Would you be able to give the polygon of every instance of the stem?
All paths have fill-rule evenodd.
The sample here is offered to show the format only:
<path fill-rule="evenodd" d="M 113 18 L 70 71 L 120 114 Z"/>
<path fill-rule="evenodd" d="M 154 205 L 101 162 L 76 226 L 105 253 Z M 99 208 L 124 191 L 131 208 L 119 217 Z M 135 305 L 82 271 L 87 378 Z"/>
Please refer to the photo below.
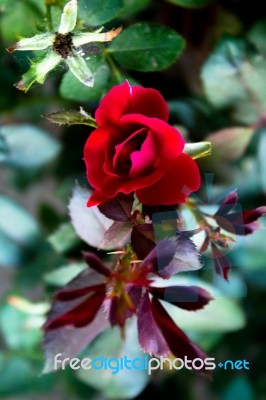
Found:
<path fill-rule="evenodd" d="M 118 83 L 121 83 L 122 79 L 121 73 L 120 72 L 112 58 L 108 53 L 106 50 L 103 54 L 110 66 L 114 75 L 116 78 Z"/>
<path fill-rule="evenodd" d="M 209 224 L 207 220 L 204 216 L 202 212 L 197 208 L 196 202 L 191 199 L 188 199 L 186 204 L 188 208 L 191 212 L 195 218 L 198 224 L 202 227 L 207 228 L 205 227 L 212 229 L 213 227 Z"/>

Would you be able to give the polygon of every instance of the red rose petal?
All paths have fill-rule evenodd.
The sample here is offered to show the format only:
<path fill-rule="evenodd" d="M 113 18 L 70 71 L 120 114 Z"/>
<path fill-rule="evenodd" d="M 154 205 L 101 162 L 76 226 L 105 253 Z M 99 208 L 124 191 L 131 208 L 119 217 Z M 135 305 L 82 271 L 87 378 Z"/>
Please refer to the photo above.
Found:
<path fill-rule="evenodd" d="M 131 114 L 121 117 L 121 123 L 124 129 L 128 129 L 132 125 L 147 127 L 151 131 L 156 148 L 156 154 L 159 160 L 173 160 L 181 154 L 185 144 L 184 140 L 179 132 L 174 128 L 169 125 L 165 122 L 157 118 L 149 118 L 143 115 Z"/>
<path fill-rule="evenodd" d="M 87 205 L 87 207 L 90 207 L 95 206 L 107 200 L 109 198 L 105 196 L 100 193 L 102 192 L 96 191 L 92 193 L 92 194 L 88 200 Z"/>
<path fill-rule="evenodd" d="M 117 130 L 112 126 L 108 126 L 108 128 L 99 128 L 93 131 L 89 137 L 85 145 L 84 152 L 84 160 L 86 164 L 87 173 L 87 177 L 89 182 L 93 187 L 97 189 L 101 188 L 102 183 L 106 176 L 106 174 L 103 169 L 105 158 L 106 149 L 109 141 L 118 135 Z"/>
<path fill-rule="evenodd" d="M 188 195 L 199 188 L 200 184 L 200 175 L 198 167 L 195 161 L 189 156 L 185 154 L 182 154 L 176 158 L 164 175 L 157 182 L 148 188 L 137 189 L 136 194 L 140 202 L 149 205 L 163 205 L 180 203 L 184 203 Z"/>
<path fill-rule="evenodd" d="M 130 170 L 130 178 L 136 178 L 142 174 L 142 176 L 144 172 L 146 175 L 148 171 L 152 168 L 152 169 L 156 168 L 156 155 L 155 146 L 152 133 L 149 132 L 146 139 L 143 143 L 139 151 L 135 151 L 131 154 L 130 158 L 132 163 L 132 166 Z"/>
<path fill-rule="evenodd" d="M 103 98 L 95 114 L 96 120 L 99 126 L 106 124 L 118 124 L 121 117 L 125 114 L 133 113 L 145 115 L 149 117 L 157 117 L 167 122 L 169 113 L 167 104 L 159 92 L 153 89 L 148 89 L 137 86 L 130 86 L 128 82 L 124 82 L 123 84 L 113 87 Z"/>

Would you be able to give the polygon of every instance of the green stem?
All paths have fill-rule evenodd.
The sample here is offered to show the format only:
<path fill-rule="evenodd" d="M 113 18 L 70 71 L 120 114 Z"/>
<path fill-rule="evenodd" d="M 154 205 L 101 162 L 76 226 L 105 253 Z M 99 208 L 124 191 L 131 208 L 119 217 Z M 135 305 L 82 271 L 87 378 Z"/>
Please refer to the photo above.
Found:
<path fill-rule="evenodd" d="M 121 83 L 122 79 L 121 73 L 120 72 L 112 58 L 106 50 L 103 54 L 110 66 L 114 75 L 116 78 L 118 83 Z"/>

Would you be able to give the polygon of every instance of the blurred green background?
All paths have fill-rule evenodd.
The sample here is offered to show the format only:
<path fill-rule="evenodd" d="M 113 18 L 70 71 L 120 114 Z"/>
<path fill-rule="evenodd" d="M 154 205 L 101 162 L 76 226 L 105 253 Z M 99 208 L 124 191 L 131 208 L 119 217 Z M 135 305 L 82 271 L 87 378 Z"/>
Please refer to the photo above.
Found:
<path fill-rule="evenodd" d="M 83 125 L 66 126 L 52 124 L 43 115 L 63 110 L 78 110 L 80 106 L 93 115 L 100 99 L 112 86 L 126 80 L 159 90 L 168 102 L 172 124 L 178 126 L 189 142 L 211 140 L 213 147 L 212 156 L 199 160 L 203 178 L 199 199 L 209 207 L 213 199 L 232 188 L 238 188 L 242 209 L 249 209 L 266 204 L 266 20 L 263 1 L 233 0 L 127 0 L 79 0 L 79 27 L 94 29 L 104 24 L 108 30 L 122 25 L 124 32 L 109 46 L 91 46 L 83 50 L 89 57 L 86 62 L 95 75 L 95 86 L 91 89 L 81 85 L 62 65 L 49 75 L 44 85 L 36 85 L 26 94 L 18 91 L 14 86 L 37 53 L 27 52 L 7 53 L 6 48 L 15 43 L 19 36 L 30 37 L 46 29 L 47 21 L 56 26 L 66 0 L 0 0 L 0 241 L 0 398 L 7 399 L 89 399 L 161 398 L 195 400 L 266 400 L 265 338 L 266 334 L 265 301 L 266 277 L 266 237 L 263 229 L 237 243 L 230 256 L 233 267 L 230 286 L 214 280 L 210 260 L 206 259 L 206 265 L 200 273 L 200 279 L 219 288 L 221 296 L 207 315 L 177 315 L 182 328 L 216 360 L 245 359 L 250 362 L 250 370 L 236 371 L 217 369 L 212 380 L 187 372 L 160 371 L 148 379 L 142 373 L 114 379 L 110 375 L 89 377 L 70 370 L 40 376 L 44 362 L 41 327 L 53 291 L 81 270 L 81 251 L 90 248 L 76 234 L 69 220 L 67 205 L 76 181 L 82 184 L 86 181 L 82 158 L 83 146 L 92 129 Z M 100 347 L 102 353 L 111 356 L 110 352 L 122 353 L 127 349 L 119 341 L 117 331 L 104 333 L 86 352 L 95 355 Z M 137 346 L 132 338 L 129 347 Z M 207 197 L 210 188 L 214 197 Z"/>

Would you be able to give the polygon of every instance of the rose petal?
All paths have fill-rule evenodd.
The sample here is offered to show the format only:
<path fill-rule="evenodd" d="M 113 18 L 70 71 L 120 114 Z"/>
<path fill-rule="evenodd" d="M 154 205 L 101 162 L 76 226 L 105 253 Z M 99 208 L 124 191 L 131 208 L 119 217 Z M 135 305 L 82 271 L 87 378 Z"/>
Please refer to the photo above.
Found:
<path fill-rule="evenodd" d="M 84 160 L 86 165 L 87 173 L 87 177 L 90 184 L 96 189 L 100 189 L 103 181 L 106 177 L 103 167 L 105 161 L 105 157 L 106 149 L 110 140 L 112 140 L 116 137 L 119 136 L 119 132 L 112 126 L 108 126 L 108 129 L 98 128 L 92 132 L 87 141 L 85 145 L 84 152 Z"/>
<path fill-rule="evenodd" d="M 139 126 L 148 128 L 152 134 L 157 156 L 159 161 L 167 161 L 167 162 L 176 158 L 181 154 L 185 144 L 184 140 L 178 130 L 169 125 L 165 122 L 157 118 L 149 118 L 144 115 L 130 114 L 121 117 L 121 123 L 125 130 L 132 126 Z"/>
<path fill-rule="evenodd" d="M 142 189 L 137 189 L 136 194 L 141 203 L 149 205 L 167 204 L 171 205 L 177 203 L 184 203 L 188 195 L 198 189 L 200 185 L 200 175 L 198 167 L 195 161 L 191 159 L 188 155 L 182 154 L 174 160 L 169 168 L 161 178 L 157 182 L 150 186 Z"/>
<path fill-rule="evenodd" d="M 159 92 L 153 89 L 148 89 L 137 86 L 130 86 L 128 82 L 124 82 L 123 84 L 113 87 L 103 98 L 95 114 L 96 120 L 99 126 L 106 124 L 119 124 L 119 121 L 122 116 L 129 113 L 141 114 L 150 117 L 156 117 L 166 121 L 168 120 L 168 106 Z"/>

